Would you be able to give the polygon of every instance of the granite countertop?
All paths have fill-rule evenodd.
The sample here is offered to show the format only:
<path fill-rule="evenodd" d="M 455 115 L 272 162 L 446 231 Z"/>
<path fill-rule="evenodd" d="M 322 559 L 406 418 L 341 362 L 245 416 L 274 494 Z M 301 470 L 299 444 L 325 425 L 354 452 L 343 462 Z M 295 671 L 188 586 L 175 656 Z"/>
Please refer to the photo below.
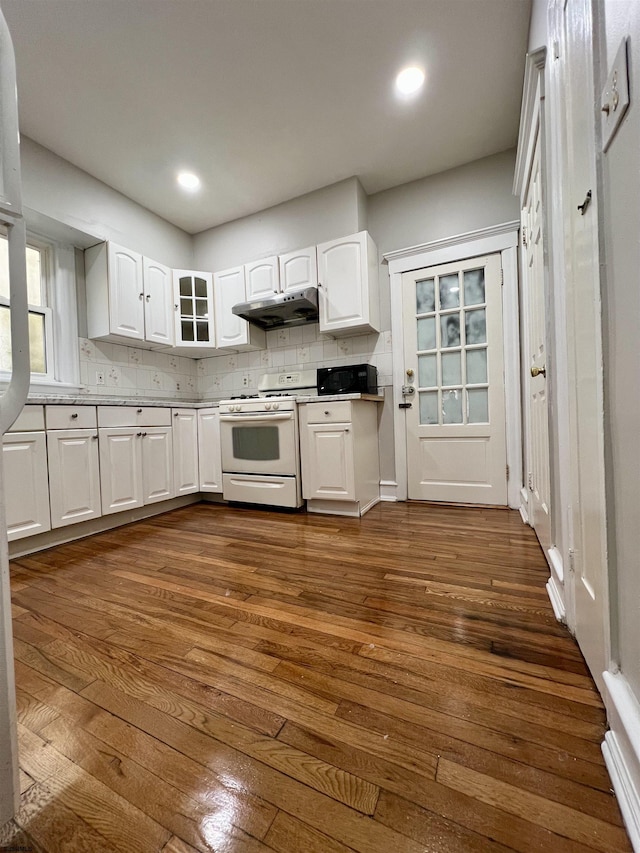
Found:
<path fill-rule="evenodd" d="M 186 408 L 206 408 L 218 405 L 219 399 L 208 401 L 201 401 L 166 399 L 138 398 L 129 398 L 102 396 L 82 395 L 37 395 L 29 395 L 26 405 L 91 405 L 145 407 Z"/>
<path fill-rule="evenodd" d="M 181 408 L 208 408 L 217 406 L 222 399 L 229 399 L 229 397 L 222 397 L 205 401 L 119 397 L 79 394 L 71 395 L 51 394 L 29 395 L 26 405 L 70 405 L 77 406 L 86 405 Z M 363 400 L 375 402 L 384 402 L 384 394 L 373 395 L 369 394 L 352 393 L 348 394 L 320 395 L 296 395 L 297 403 L 327 402 L 347 400 Z"/>
<path fill-rule="evenodd" d="M 371 394 L 354 393 L 342 394 L 324 395 L 305 395 L 297 396 L 297 402 L 301 404 L 320 402 L 327 402 L 349 400 L 362 400 L 374 402 L 384 402 L 384 394 L 379 394 L 375 395 Z"/>

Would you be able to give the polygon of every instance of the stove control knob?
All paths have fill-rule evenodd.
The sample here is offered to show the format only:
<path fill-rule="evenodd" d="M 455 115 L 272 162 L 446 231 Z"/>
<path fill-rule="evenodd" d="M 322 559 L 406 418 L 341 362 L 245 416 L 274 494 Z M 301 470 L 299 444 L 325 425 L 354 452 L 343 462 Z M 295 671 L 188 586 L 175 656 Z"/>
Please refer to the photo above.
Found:
<path fill-rule="evenodd" d="M 231 407 L 233 411 L 238 412 L 242 411 L 241 410 L 241 406 L 240 405 L 236 405 Z"/>
<path fill-rule="evenodd" d="M 266 402 L 265 404 L 265 408 L 266 410 L 270 410 L 272 408 L 272 404 L 270 402 Z"/>
<path fill-rule="evenodd" d="M 274 402 L 273 405 L 273 409 L 276 410 L 279 408 L 279 404 L 278 402 Z"/>

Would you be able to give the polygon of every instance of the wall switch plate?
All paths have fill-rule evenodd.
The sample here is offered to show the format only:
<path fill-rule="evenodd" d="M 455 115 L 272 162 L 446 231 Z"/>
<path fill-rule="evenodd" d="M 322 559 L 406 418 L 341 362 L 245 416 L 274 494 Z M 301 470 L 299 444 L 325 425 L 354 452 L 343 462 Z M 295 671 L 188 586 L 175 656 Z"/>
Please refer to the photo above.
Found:
<path fill-rule="evenodd" d="M 600 103 L 601 113 L 601 125 L 602 151 L 606 152 L 629 106 L 630 100 L 629 93 L 627 47 L 628 38 L 624 37 L 622 41 L 608 75 L 602 94 Z"/>
<path fill-rule="evenodd" d="M 104 385 L 105 383 L 105 376 L 103 371 L 96 371 L 96 385 Z"/>

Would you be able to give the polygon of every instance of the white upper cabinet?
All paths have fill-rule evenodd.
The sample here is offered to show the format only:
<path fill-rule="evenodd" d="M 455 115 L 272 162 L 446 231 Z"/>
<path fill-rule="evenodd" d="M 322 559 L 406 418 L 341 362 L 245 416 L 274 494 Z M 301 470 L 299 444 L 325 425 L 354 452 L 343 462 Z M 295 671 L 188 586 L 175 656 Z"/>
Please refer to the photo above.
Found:
<path fill-rule="evenodd" d="M 318 245 L 318 283 L 320 332 L 334 336 L 355 334 L 379 331 L 379 307 L 378 256 L 377 249 L 368 232 L 364 231 L 350 236 Z"/>
<path fill-rule="evenodd" d="M 245 266 L 239 266 L 231 269 L 215 273 L 213 277 L 214 289 L 215 316 L 217 349 L 249 350 L 266 348 L 266 339 L 264 331 L 252 325 L 232 312 L 233 306 L 246 301 L 245 272 Z"/>
<path fill-rule="evenodd" d="M 138 341 L 144 341 L 144 308 L 143 263 L 141 255 L 112 243 L 103 243 L 85 250 L 85 266 L 87 298 L 88 331 L 89 337 L 100 338 L 114 335 Z"/>
<path fill-rule="evenodd" d="M 144 257 L 143 262 L 144 317 L 145 339 L 150 342 L 165 346 L 172 346 L 174 342 L 174 321 L 172 269 Z"/>
<path fill-rule="evenodd" d="M 302 289 L 308 287 L 317 287 L 318 280 L 317 271 L 317 257 L 316 246 L 292 252 L 279 256 L 280 286 L 283 292 Z"/>
<path fill-rule="evenodd" d="M 173 270 L 173 302 L 175 318 L 175 344 L 177 348 L 185 348 L 185 354 L 195 357 L 208 354 L 216 345 L 216 338 L 214 318 L 213 275 L 208 272 L 183 270 Z"/>
<path fill-rule="evenodd" d="M 171 346 L 173 342 L 172 296 L 171 275 L 169 268 L 150 260 L 135 252 L 110 242 L 100 244 L 85 250 L 85 272 L 86 280 L 88 337 L 123 343 L 134 341 L 139 345 L 151 347 Z"/>
<path fill-rule="evenodd" d="M 249 263 L 244 265 L 245 274 L 246 296 L 247 301 L 262 296 L 278 293 L 280 289 L 278 259 L 277 255 Z"/>

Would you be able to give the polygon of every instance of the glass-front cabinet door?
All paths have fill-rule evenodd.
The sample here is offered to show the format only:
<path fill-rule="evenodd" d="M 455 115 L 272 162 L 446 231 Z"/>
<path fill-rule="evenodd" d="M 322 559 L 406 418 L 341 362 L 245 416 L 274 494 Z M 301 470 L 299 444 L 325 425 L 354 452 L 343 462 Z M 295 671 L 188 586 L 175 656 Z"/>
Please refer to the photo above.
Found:
<path fill-rule="evenodd" d="M 174 290 L 174 310 L 176 318 L 176 346 L 199 348 L 215 348 L 215 342 L 212 273 L 183 270 L 173 270 Z"/>

